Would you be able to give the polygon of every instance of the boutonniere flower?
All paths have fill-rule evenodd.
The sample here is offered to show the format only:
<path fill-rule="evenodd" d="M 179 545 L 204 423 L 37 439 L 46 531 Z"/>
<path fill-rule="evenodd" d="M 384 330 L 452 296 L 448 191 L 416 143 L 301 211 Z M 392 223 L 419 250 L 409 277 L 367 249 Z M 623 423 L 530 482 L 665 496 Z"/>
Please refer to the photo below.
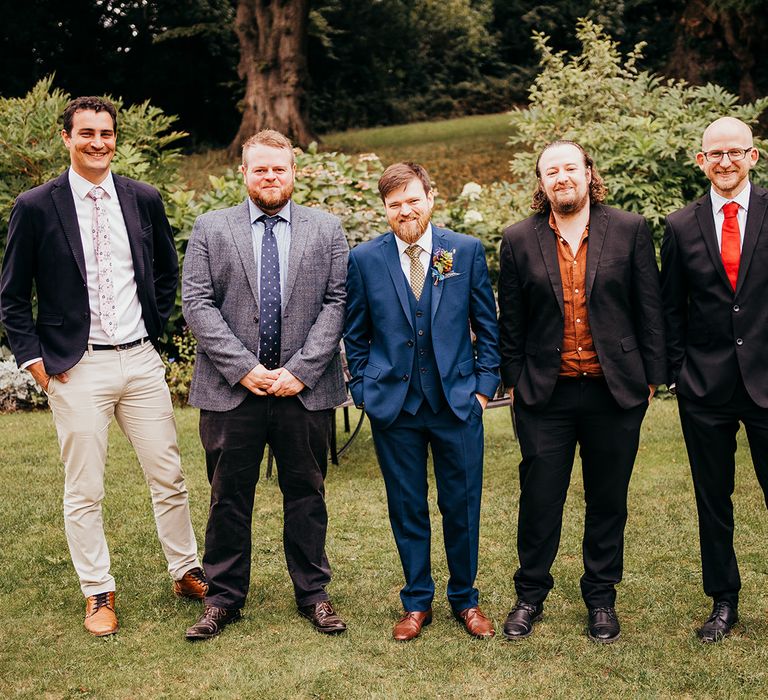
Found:
<path fill-rule="evenodd" d="M 432 274 L 435 286 L 446 278 L 458 275 L 459 273 L 453 271 L 453 266 L 455 249 L 449 251 L 441 247 L 434 251 L 432 263 Z"/>

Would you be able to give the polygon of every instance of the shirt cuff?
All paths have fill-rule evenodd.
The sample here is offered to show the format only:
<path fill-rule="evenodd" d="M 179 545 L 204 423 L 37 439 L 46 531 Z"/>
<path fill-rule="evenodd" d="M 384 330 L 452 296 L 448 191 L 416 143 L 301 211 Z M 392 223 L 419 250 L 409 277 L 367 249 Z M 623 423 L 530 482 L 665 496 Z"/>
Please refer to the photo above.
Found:
<path fill-rule="evenodd" d="M 39 361 L 42 361 L 42 357 L 39 357 L 28 360 L 19 366 L 19 370 L 24 370 L 31 365 Z"/>

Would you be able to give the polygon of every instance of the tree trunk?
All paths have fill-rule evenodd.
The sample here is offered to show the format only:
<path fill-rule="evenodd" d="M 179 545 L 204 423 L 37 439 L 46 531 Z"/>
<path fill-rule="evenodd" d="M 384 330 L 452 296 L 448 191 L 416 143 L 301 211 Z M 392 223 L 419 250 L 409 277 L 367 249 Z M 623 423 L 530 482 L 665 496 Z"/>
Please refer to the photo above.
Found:
<path fill-rule="evenodd" d="M 235 27 L 240 46 L 239 76 L 247 85 L 242 103 L 243 118 L 238 133 L 228 149 L 231 157 L 238 157 L 243 142 L 261 129 L 270 128 L 279 131 L 293 140 L 298 145 L 305 146 L 315 138 L 308 125 L 305 85 L 307 75 L 306 50 L 309 0 L 238 0 Z"/>

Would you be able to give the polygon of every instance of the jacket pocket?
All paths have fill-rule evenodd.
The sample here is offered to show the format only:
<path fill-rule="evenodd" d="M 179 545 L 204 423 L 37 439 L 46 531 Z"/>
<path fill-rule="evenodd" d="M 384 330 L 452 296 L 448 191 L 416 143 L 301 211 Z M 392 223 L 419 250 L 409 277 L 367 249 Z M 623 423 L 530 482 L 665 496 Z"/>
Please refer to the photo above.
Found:
<path fill-rule="evenodd" d="M 620 342 L 622 348 L 624 352 L 629 352 L 638 348 L 637 340 L 635 336 L 627 336 L 629 337 L 622 338 Z"/>
<path fill-rule="evenodd" d="M 48 313 L 41 313 L 38 315 L 37 322 L 38 324 L 47 325 L 63 325 L 63 315 L 60 315 Z"/>
<path fill-rule="evenodd" d="M 364 370 L 363 375 L 371 379 L 377 379 L 381 373 L 381 369 L 378 367 L 369 363 L 366 366 Z"/>
<path fill-rule="evenodd" d="M 458 364 L 457 367 L 460 376 L 466 376 L 470 375 L 474 373 L 474 359 L 469 359 Z"/>

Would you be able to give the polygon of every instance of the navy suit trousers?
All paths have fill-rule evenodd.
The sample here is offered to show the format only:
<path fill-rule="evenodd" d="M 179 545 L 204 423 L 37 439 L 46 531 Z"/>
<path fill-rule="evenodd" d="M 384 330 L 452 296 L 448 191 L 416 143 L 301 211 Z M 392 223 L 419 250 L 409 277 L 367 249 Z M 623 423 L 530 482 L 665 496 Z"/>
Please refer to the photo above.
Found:
<path fill-rule="evenodd" d="M 453 610 L 458 611 L 478 605 L 478 592 L 474 585 L 478 564 L 479 526 L 484 439 L 481 407 L 477 400 L 467 421 L 460 421 L 446 405 L 435 414 L 425 401 L 414 416 L 402 411 L 391 425 L 380 429 L 372 421 L 372 433 L 386 488 L 390 520 L 403 568 L 406 583 L 400 594 L 405 611 L 427 611 L 431 606 L 435 590 L 431 572 L 430 545 L 431 532 L 427 496 L 428 491 L 427 464 L 428 448 L 432 451 L 439 509 L 442 515 L 443 532 L 449 575 L 447 595 Z"/>

